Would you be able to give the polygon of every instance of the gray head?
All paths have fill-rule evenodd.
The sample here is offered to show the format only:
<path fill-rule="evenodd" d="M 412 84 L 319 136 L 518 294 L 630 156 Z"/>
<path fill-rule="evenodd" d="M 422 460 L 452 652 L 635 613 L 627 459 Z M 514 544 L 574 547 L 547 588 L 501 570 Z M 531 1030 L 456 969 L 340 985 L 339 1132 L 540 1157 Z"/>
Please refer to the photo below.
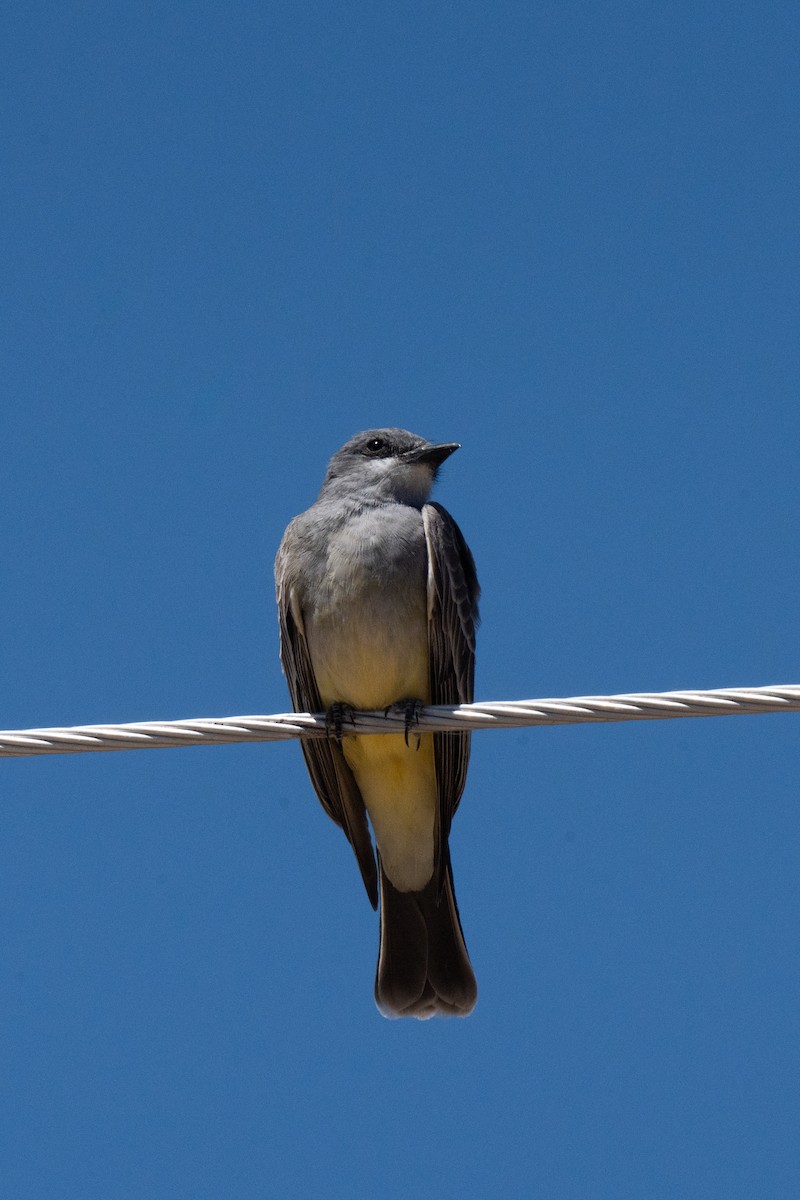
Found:
<path fill-rule="evenodd" d="M 403 429 L 388 428 L 367 430 L 353 436 L 330 460 L 321 495 L 346 495 L 381 500 L 392 500 L 419 507 L 427 501 L 441 464 L 459 447 L 458 443 L 434 444 Z"/>

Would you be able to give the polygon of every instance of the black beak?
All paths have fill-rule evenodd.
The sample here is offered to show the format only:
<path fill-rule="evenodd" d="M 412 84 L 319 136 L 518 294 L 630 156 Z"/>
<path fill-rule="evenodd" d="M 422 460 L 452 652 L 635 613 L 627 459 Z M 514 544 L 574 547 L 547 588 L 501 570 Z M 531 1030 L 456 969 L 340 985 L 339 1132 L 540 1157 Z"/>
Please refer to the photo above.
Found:
<path fill-rule="evenodd" d="M 461 447 L 459 443 L 444 443 L 424 447 L 407 453 L 404 457 L 408 462 L 419 462 L 429 464 L 436 469 L 454 452 Z"/>

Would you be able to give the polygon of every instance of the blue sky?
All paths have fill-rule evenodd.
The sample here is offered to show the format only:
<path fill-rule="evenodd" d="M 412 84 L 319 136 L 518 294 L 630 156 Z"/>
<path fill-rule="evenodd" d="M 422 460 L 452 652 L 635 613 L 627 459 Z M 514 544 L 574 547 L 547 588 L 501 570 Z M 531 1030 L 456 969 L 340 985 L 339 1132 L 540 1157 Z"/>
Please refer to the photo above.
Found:
<path fill-rule="evenodd" d="M 315 498 L 329 455 L 357 429 L 391 423 L 464 447 L 444 468 L 437 496 L 457 517 L 474 551 L 484 591 L 476 695 L 487 699 L 800 682 L 797 547 L 800 348 L 797 71 L 800 25 L 795 4 L 512 3 L 97 4 L 28 4 L 5 16 L 2 41 L 3 417 L 0 726 L 11 727 L 286 711 L 272 592 L 272 560 L 286 522 Z M 3 1186 L 16 1200 L 259 1197 L 545 1196 L 546 1200 L 795 1197 L 799 1188 L 798 717 L 772 717 L 480 733 L 451 843 L 460 905 L 481 996 L 468 1021 L 385 1022 L 371 1001 L 378 930 L 347 844 L 317 804 L 295 744 L 4 761 L 0 822 Z"/>

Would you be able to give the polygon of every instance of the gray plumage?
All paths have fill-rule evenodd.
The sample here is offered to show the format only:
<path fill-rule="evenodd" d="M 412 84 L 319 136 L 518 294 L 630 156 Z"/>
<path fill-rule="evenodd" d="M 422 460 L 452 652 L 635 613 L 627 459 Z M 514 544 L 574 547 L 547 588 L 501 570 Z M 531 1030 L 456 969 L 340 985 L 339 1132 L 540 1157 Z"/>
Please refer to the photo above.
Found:
<path fill-rule="evenodd" d="M 276 584 L 281 636 L 281 659 L 295 711 L 335 710 L 340 722 L 346 709 L 384 709 L 413 702 L 453 704 L 472 701 L 479 589 L 473 559 L 456 523 L 440 505 L 427 501 L 440 464 L 458 447 L 452 443 L 436 445 L 398 428 L 357 433 L 332 459 L 316 504 L 289 524 L 276 559 Z M 378 1007 L 387 1016 L 467 1015 L 475 1004 L 477 990 L 463 938 L 453 888 L 448 848 L 449 827 L 465 785 L 470 745 L 470 733 L 348 737 L 345 718 L 342 739 L 304 740 L 301 744 L 313 785 L 328 815 L 341 826 L 352 844 L 372 907 L 381 899 L 381 938 L 375 990 Z M 369 814 L 378 850 L 377 865 L 367 819 Z"/>

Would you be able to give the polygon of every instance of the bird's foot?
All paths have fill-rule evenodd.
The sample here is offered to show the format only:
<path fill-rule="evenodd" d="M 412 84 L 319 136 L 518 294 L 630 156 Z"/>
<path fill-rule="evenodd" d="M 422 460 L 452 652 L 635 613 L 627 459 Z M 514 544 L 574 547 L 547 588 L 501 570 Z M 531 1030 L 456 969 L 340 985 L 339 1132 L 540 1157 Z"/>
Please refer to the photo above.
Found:
<path fill-rule="evenodd" d="M 354 706 L 341 702 L 334 702 L 326 712 L 326 729 L 329 737 L 333 735 L 340 746 L 342 742 L 344 723 L 348 722 L 355 728 Z"/>
<path fill-rule="evenodd" d="M 384 715 L 391 713 L 403 714 L 405 720 L 404 731 L 405 746 L 409 747 L 409 735 L 412 730 L 416 733 L 416 749 L 419 750 L 421 742 L 420 734 L 416 732 L 424 705 L 420 699 L 409 699 L 396 702 L 384 709 Z"/>

